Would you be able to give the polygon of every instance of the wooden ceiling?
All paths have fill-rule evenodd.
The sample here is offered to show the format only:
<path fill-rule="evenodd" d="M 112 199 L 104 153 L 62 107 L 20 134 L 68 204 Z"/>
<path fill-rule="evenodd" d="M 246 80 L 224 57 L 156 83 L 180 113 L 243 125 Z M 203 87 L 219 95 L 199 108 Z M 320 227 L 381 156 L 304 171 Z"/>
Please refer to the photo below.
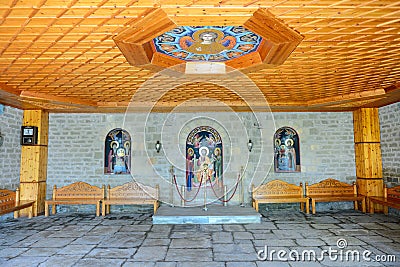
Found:
<path fill-rule="evenodd" d="M 362 107 L 377 107 L 400 101 L 400 1 L 337 0 L 305 1 L 278 0 L 270 1 L 193 1 L 77 0 L 1 0 L 0 5 L 0 103 L 23 109 L 45 109 L 51 112 L 124 112 L 131 99 L 144 82 L 158 80 L 154 86 L 146 88 L 149 93 L 136 96 L 135 101 L 143 103 L 157 102 L 154 111 L 169 111 L 178 104 L 187 101 L 194 104 L 187 105 L 187 111 L 196 110 L 207 105 L 207 97 L 200 101 L 189 100 L 207 95 L 229 105 L 234 100 L 236 110 L 247 110 L 240 103 L 240 94 L 208 81 L 203 77 L 204 82 L 189 82 L 171 89 L 164 97 L 157 97 L 158 92 L 169 86 L 170 78 L 161 77 L 153 70 L 130 65 L 115 43 L 114 38 L 134 25 L 140 30 L 148 25 L 137 25 L 154 8 L 161 8 L 177 26 L 217 25 L 245 25 L 257 10 L 264 8 L 287 26 L 305 37 L 284 63 L 278 66 L 260 66 L 246 70 L 245 74 L 257 85 L 273 111 L 349 111 Z"/>

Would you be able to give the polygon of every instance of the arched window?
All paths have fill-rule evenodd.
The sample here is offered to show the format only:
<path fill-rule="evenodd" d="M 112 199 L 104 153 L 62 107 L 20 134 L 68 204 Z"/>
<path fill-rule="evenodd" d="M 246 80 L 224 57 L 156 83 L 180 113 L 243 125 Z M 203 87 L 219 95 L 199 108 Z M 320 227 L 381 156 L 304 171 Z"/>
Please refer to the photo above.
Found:
<path fill-rule="evenodd" d="M 192 130 L 189 134 L 186 141 L 186 180 L 187 190 L 190 191 L 192 186 L 197 187 L 200 185 L 202 179 L 206 178 L 208 183 L 210 182 L 219 187 L 223 187 L 223 147 L 221 137 L 217 131 L 213 128 L 208 126 L 199 126 Z"/>
<path fill-rule="evenodd" d="M 110 131 L 107 135 L 105 139 L 105 148 L 104 171 L 105 174 L 126 174 L 130 173 L 131 167 L 131 136 L 127 131 L 120 128 L 117 128 Z"/>
<path fill-rule="evenodd" d="M 274 166 L 275 172 L 301 172 L 300 157 L 300 140 L 297 132 L 293 128 L 289 127 L 282 127 L 277 130 L 274 135 Z"/>

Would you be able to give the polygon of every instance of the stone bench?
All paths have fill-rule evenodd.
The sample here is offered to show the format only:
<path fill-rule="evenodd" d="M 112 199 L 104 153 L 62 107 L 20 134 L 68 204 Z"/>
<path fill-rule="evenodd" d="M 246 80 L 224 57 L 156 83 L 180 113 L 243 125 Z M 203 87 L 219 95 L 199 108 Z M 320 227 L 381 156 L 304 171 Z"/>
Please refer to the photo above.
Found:
<path fill-rule="evenodd" d="M 18 188 L 17 187 L 16 192 L 6 189 L 0 189 L 0 215 L 3 215 L 9 213 L 14 212 L 14 218 L 18 218 L 19 216 L 19 211 L 24 209 L 29 208 L 28 218 L 32 218 L 34 211 L 34 206 L 35 201 L 27 200 L 20 200 L 20 192 Z"/>
<path fill-rule="evenodd" d="M 135 182 L 129 182 L 122 185 L 112 188 L 108 184 L 107 191 L 107 197 L 102 203 L 102 215 L 104 216 L 110 212 L 110 205 L 136 205 L 149 204 L 153 205 L 154 214 L 156 212 L 159 205 L 159 187 L 157 184 L 154 188 Z"/>
<path fill-rule="evenodd" d="M 260 203 L 300 203 L 300 207 L 303 212 L 304 210 L 304 205 L 306 208 L 306 213 L 309 213 L 309 199 L 304 196 L 303 186 L 301 182 L 299 186 L 292 184 L 279 180 L 274 180 L 256 187 L 252 186 L 252 205 L 258 212 Z"/>
<path fill-rule="evenodd" d="M 354 209 L 358 211 L 358 202 L 360 201 L 362 205 L 362 211 L 366 213 L 366 196 L 358 195 L 357 191 L 357 187 L 355 183 L 349 184 L 330 178 L 328 178 L 318 183 L 311 185 L 306 184 L 306 196 L 310 198 L 312 207 L 312 213 L 315 214 L 316 212 L 316 202 L 345 202 L 350 201 L 354 202 Z"/>
<path fill-rule="evenodd" d="M 103 184 L 102 188 L 96 187 L 84 182 L 79 181 L 72 184 L 59 188 L 54 184 L 52 198 L 53 199 L 45 201 L 45 216 L 49 216 L 49 206 L 52 205 L 52 214 L 56 214 L 56 205 L 96 205 L 96 216 L 100 216 L 101 201 L 105 199 L 105 187 Z"/>
<path fill-rule="evenodd" d="M 375 208 L 375 204 L 383 205 L 384 209 L 384 214 L 388 215 L 388 207 L 394 208 L 396 209 L 400 209 L 400 185 L 391 188 L 387 188 L 385 184 L 384 191 L 384 196 L 382 197 L 378 197 L 374 196 L 368 197 L 369 206 L 369 210 L 373 215 Z"/>

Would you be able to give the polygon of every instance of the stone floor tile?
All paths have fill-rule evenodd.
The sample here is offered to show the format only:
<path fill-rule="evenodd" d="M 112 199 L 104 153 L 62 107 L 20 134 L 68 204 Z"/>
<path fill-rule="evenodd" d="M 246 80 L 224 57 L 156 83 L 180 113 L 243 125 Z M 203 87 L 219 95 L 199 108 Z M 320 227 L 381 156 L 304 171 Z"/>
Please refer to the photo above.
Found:
<path fill-rule="evenodd" d="M 393 243 L 393 240 L 389 238 L 379 235 L 364 235 L 362 236 L 357 236 L 358 239 L 363 241 L 367 243 Z"/>
<path fill-rule="evenodd" d="M 209 262 L 213 260 L 212 255 L 212 250 L 210 249 L 194 249 L 186 248 L 188 249 L 169 248 L 167 252 L 166 261 L 189 261 L 198 262 L 207 261 Z"/>
<path fill-rule="evenodd" d="M 129 260 L 122 264 L 124 265 L 121 266 L 126 267 L 154 267 L 156 263 L 154 262 L 144 262 Z"/>
<path fill-rule="evenodd" d="M 216 232 L 212 234 L 212 243 L 214 244 L 233 243 L 233 236 L 231 232 Z"/>
<path fill-rule="evenodd" d="M 91 251 L 96 245 L 92 244 L 85 244 L 79 245 L 69 244 L 57 252 L 57 254 L 77 255 L 85 255 Z"/>
<path fill-rule="evenodd" d="M 99 258 L 113 258 L 117 259 L 122 258 L 122 259 L 131 258 L 136 251 L 136 248 L 95 248 L 90 251 L 91 252 L 84 257 L 87 258 L 94 258 L 98 259 Z"/>
<path fill-rule="evenodd" d="M 215 225 L 200 225 L 200 231 L 205 232 L 219 232 L 223 230 L 223 226 L 219 224 L 219 225 L 217 224 Z"/>
<path fill-rule="evenodd" d="M 289 263 L 288 262 L 272 261 L 256 261 L 256 266 L 259 267 L 290 267 Z M 308 265 L 303 265 L 306 266 Z"/>
<path fill-rule="evenodd" d="M 244 267 L 242 266 L 251 267 L 257 267 L 256 263 L 254 262 L 227 262 L 226 265 L 226 267 Z"/>
<path fill-rule="evenodd" d="M 251 230 L 264 230 L 277 229 L 276 225 L 274 223 L 270 222 L 263 222 L 259 224 L 247 224 L 243 225 L 245 229 L 251 232 L 253 231 Z"/>
<path fill-rule="evenodd" d="M 116 235 L 111 235 L 103 239 L 98 246 L 98 247 L 107 248 L 113 248 L 111 247 L 120 248 L 129 248 L 136 247 L 140 246 L 145 238 L 144 234 L 135 235 L 137 234 L 128 234 L 130 235 L 124 234 L 114 234 Z"/>
<path fill-rule="evenodd" d="M 75 240 L 75 238 L 44 238 L 46 239 L 41 239 L 35 243 L 32 244 L 31 247 L 63 247 L 69 244 Z"/>
<path fill-rule="evenodd" d="M 195 238 L 173 239 L 171 241 L 170 248 L 210 248 L 212 247 L 210 238 L 204 237 L 193 237 Z"/>
<path fill-rule="evenodd" d="M 0 250 L 0 258 L 13 258 L 19 255 L 20 255 L 29 249 L 30 248 L 16 248 L 6 247 Z"/>
<path fill-rule="evenodd" d="M 152 227 L 152 225 L 128 225 L 124 226 L 124 225 L 120 228 L 119 232 L 141 232 L 141 233 L 149 231 Z"/>
<path fill-rule="evenodd" d="M 24 257 L 20 256 L 6 261 L 2 267 L 28 267 L 37 266 L 41 263 L 46 261 L 49 258 L 47 257 L 37 257 L 39 256 L 31 257 Z"/>
<path fill-rule="evenodd" d="M 97 267 L 108 267 L 112 266 L 113 267 L 117 267 L 122 266 L 123 262 L 124 264 L 125 259 L 114 258 L 110 259 L 98 258 L 83 258 L 85 259 L 81 259 L 73 266 L 76 267 L 86 267 L 90 266 Z"/>
<path fill-rule="evenodd" d="M 274 234 L 280 239 L 290 239 L 303 238 L 303 236 L 298 232 L 300 231 L 294 230 L 272 230 L 273 234 Z"/>
<path fill-rule="evenodd" d="M 248 232 L 235 232 L 233 233 L 233 237 L 235 240 L 246 239 L 252 239 L 250 240 L 254 239 L 253 234 L 252 234 Z"/>
<path fill-rule="evenodd" d="M 195 262 L 197 263 L 189 262 L 179 262 L 177 263 L 177 267 L 223 267 L 225 266 L 225 262 L 218 262 L 214 261 L 212 262 Z"/>
<path fill-rule="evenodd" d="M 122 226 L 118 226 L 112 225 L 106 226 L 100 225 L 94 228 L 86 234 L 89 235 L 102 236 L 114 234 L 121 229 Z"/>
<path fill-rule="evenodd" d="M 39 256 L 40 257 L 44 256 L 45 257 L 49 257 L 57 253 L 57 250 L 58 252 L 60 248 L 56 247 L 34 247 L 21 254 L 21 256 L 26 257 L 26 256 L 33 257 Z"/>
<path fill-rule="evenodd" d="M 155 263 L 155 267 L 179 267 L 179 263 L 177 262 L 171 261 L 169 262 L 157 262 Z M 200 262 L 196 262 L 197 265 Z"/>
<path fill-rule="evenodd" d="M 80 258 L 74 255 L 75 256 L 65 255 L 55 255 L 48 258 L 48 259 L 40 264 L 39 263 L 39 267 L 55 267 L 60 266 L 65 267 L 69 267 L 73 266 L 76 262 L 80 260 Z"/>
<path fill-rule="evenodd" d="M 141 246 L 141 247 L 146 246 L 167 246 L 171 243 L 171 239 L 152 239 L 146 238 L 143 242 Z"/>
<path fill-rule="evenodd" d="M 241 231 L 245 231 L 245 229 L 243 225 L 237 224 L 227 224 L 223 225 L 224 232 L 225 231 L 236 232 Z"/>
<path fill-rule="evenodd" d="M 295 240 L 298 245 L 301 246 L 310 247 L 314 247 L 326 245 L 326 244 L 323 240 L 316 238 L 311 239 L 311 238 L 309 239 L 297 239 Z"/>
<path fill-rule="evenodd" d="M 147 247 L 140 247 L 132 258 L 136 261 L 161 261 L 165 260 L 166 255 L 168 248 L 167 246 L 151 246 Z"/>
<path fill-rule="evenodd" d="M 224 261 L 228 262 L 233 261 L 240 261 L 244 262 L 253 261 L 257 260 L 257 256 L 256 253 L 246 254 L 248 253 L 233 253 L 235 254 L 229 253 L 225 253 L 217 252 L 215 253 L 214 254 L 214 260 L 217 261 Z"/>
<path fill-rule="evenodd" d="M 106 237 L 107 236 L 94 236 L 86 235 L 84 236 L 76 239 L 70 244 L 72 245 L 76 245 L 93 244 L 98 244 L 102 242 Z"/>

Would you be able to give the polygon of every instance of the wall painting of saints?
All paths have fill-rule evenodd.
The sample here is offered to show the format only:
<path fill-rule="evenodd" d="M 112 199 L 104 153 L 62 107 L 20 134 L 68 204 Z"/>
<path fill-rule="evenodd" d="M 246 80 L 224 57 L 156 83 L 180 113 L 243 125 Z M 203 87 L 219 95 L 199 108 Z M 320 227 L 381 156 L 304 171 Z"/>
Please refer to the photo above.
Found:
<path fill-rule="evenodd" d="M 110 131 L 107 135 L 105 139 L 105 148 L 104 171 L 105 174 L 129 174 L 131 169 L 131 139 L 130 134 L 126 131 L 120 128 L 117 128 Z"/>
<path fill-rule="evenodd" d="M 221 137 L 217 131 L 211 127 L 207 126 L 199 126 L 191 131 L 187 138 L 186 145 L 186 182 L 187 190 L 190 191 L 192 187 L 197 187 L 206 180 L 208 184 L 211 182 L 213 186 L 222 187 L 223 185 L 223 149 Z"/>
<path fill-rule="evenodd" d="M 275 172 L 301 172 L 300 157 L 300 143 L 299 137 L 297 133 L 293 128 L 287 127 L 282 127 L 275 132 L 274 139 L 274 168 Z"/>

